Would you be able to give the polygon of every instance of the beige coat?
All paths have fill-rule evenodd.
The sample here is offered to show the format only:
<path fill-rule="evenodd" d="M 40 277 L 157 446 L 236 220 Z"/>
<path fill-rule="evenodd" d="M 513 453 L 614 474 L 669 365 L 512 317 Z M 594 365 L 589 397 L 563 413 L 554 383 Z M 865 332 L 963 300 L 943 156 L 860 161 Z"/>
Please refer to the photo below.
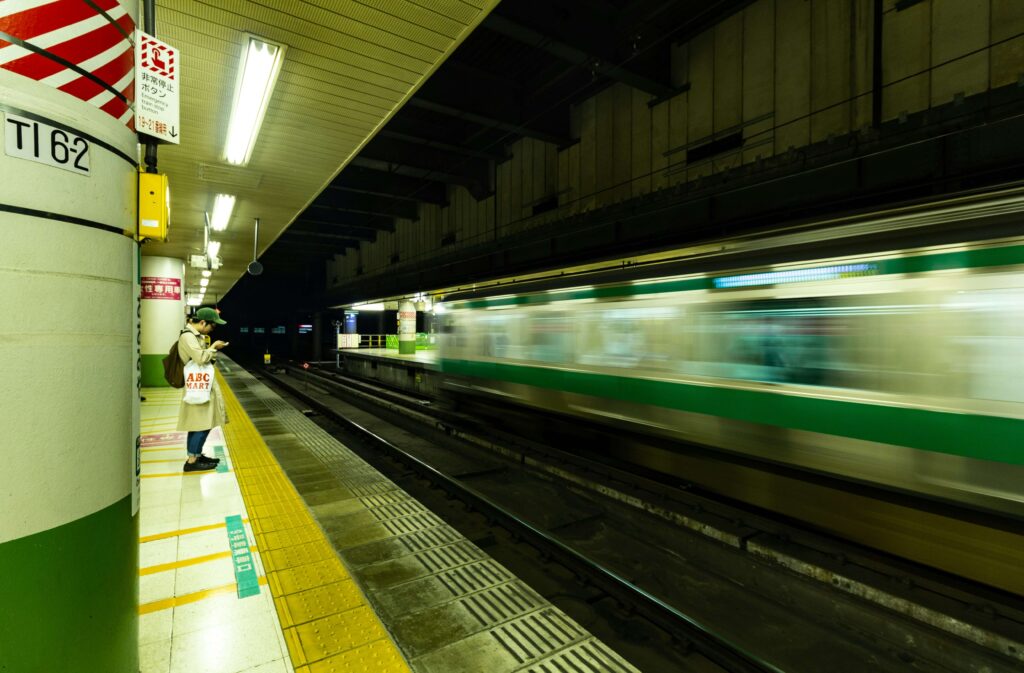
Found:
<path fill-rule="evenodd" d="M 200 405 L 186 404 L 181 401 L 177 427 L 178 431 L 196 431 L 209 430 L 227 423 L 225 408 L 216 378 L 211 387 L 211 394 L 209 403 Z M 204 348 L 203 338 L 193 326 L 187 324 L 186 331 L 179 336 L 178 352 L 183 364 L 193 360 L 199 364 L 207 364 L 216 360 L 217 351 L 212 348 Z"/>

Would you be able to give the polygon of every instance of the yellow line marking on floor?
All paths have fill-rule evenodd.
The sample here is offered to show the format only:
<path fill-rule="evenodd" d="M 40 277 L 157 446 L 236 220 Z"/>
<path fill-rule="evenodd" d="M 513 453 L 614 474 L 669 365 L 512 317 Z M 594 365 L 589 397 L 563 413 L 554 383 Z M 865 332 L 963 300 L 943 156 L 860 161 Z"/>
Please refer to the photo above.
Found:
<path fill-rule="evenodd" d="M 147 614 L 192 603 L 220 594 L 227 593 L 237 592 L 237 583 L 232 583 L 213 588 L 156 601 L 140 605 L 138 609 L 140 615 Z M 266 578 L 262 576 L 259 579 L 259 584 L 264 587 L 267 583 Z"/>
<path fill-rule="evenodd" d="M 225 522 L 171 531 L 144 536 L 140 536 L 139 540 L 140 544 L 175 537 L 227 527 Z M 243 523 L 248 523 L 249 519 L 243 518 Z"/>
<path fill-rule="evenodd" d="M 177 464 L 181 459 L 168 459 L 166 460 L 141 460 L 139 464 Z M 173 449 L 179 451 L 181 449 Z"/>
<path fill-rule="evenodd" d="M 306 506 L 223 377 L 218 370 L 217 376 L 231 422 L 224 427 L 225 441 L 231 452 L 235 474 L 246 506 L 293 665 L 302 671 L 355 670 L 372 670 L 376 673 L 409 672 L 409 667 Z"/>
<path fill-rule="evenodd" d="M 139 576 L 149 575 L 174 569 L 196 565 L 224 558 L 230 558 L 233 552 L 229 550 L 206 555 L 167 563 L 144 567 L 139 569 Z M 252 545 L 249 550 L 256 553 L 258 550 L 256 546 Z"/>
<path fill-rule="evenodd" d="M 184 445 L 179 446 L 171 446 L 163 448 L 155 448 L 141 449 L 141 452 L 150 452 L 173 451 L 181 451 L 185 449 Z"/>
<path fill-rule="evenodd" d="M 151 478 L 186 477 L 199 476 L 207 474 L 231 474 L 230 468 L 227 472 L 218 472 L 214 469 L 210 469 L 193 472 L 186 472 L 182 471 L 171 473 L 159 473 L 141 474 L 140 478 L 144 479 Z M 156 461 L 159 462 L 171 462 L 169 461 Z"/>

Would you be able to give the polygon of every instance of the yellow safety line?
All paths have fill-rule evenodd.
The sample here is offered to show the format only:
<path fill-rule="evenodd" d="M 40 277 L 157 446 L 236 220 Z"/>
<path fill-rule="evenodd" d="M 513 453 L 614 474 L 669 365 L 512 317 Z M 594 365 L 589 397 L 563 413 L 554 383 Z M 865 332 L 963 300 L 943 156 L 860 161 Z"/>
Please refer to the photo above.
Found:
<path fill-rule="evenodd" d="M 139 539 L 140 544 L 175 537 L 227 527 L 225 522 L 218 523 L 189 528 L 142 536 Z M 248 519 L 243 519 L 243 522 L 248 522 Z"/>
<path fill-rule="evenodd" d="M 138 610 L 140 615 L 143 615 L 199 601 L 219 594 L 237 592 L 237 583 L 232 583 L 213 588 L 160 600 L 140 605 Z M 267 581 L 266 577 L 260 576 L 258 581 L 261 586 L 267 585 Z"/>
<path fill-rule="evenodd" d="M 231 422 L 224 427 L 225 440 L 231 452 L 233 466 L 246 506 L 293 665 L 298 673 L 315 673 L 338 670 L 371 670 L 375 673 L 407 673 L 411 670 L 290 481 L 263 440 L 231 389 L 218 370 L 217 374 Z"/>
<path fill-rule="evenodd" d="M 143 479 L 152 478 L 160 478 L 188 476 L 198 476 L 206 474 L 226 474 L 224 473 L 218 473 L 214 470 L 203 470 L 205 471 L 191 472 L 185 472 L 183 471 L 171 473 L 164 473 L 142 474 L 139 477 Z"/>
<path fill-rule="evenodd" d="M 228 558 L 232 556 L 233 552 L 229 550 L 192 558 L 140 568 L 139 573 L 140 576 L 149 575 L 174 569 L 196 565 L 223 558 Z M 251 545 L 250 550 L 256 552 L 257 548 Z"/>

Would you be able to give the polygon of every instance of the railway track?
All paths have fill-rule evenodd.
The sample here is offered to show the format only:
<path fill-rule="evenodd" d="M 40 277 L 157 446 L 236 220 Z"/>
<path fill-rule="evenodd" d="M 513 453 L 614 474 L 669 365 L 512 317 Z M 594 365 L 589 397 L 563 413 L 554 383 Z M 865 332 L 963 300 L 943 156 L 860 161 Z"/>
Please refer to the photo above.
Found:
<path fill-rule="evenodd" d="M 1003 605 L 995 606 L 962 587 L 936 591 L 936 581 L 865 561 L 859 550 L 846 548 L 684 489 L 639 476 L 620 467 L 592 463 L 572 454 L 490 429 L 485 438 L 466 416 L 431 408 L 430 401 L 342 377 L 330 372 L 293 370 L 291 376 L 266 376 L 350 434 L 383 450 L 410 469 L 499 524 L 516 539 L 529 540 L 541 556 L 556 561 L 618 603 L 725 670 L 821 670 L 791 666 L 804 649 L 789 642 L 774 653 L 760 638 L 737 638 L 730 629 L 721 630 L 715 611 L 699 605 L 693 610 L 680 609 L 661 579 L 635 581 L 662 561 L 631 564 L 627 554 L 612 554 L 602 562 L 593 541 L 601 536 L 574 535 L 590 521 L 591 529 L 609 525 L 607 520 L 630 521 L 632 516 L 663 525 L 654 535 L 685 539 L 684 549 L 655 543 L 659 551 L 694 562 L 698 566 L 728 568 L 727 583 L 743 582 L 757 594 L 755 614 L 766 615 L 764 603 L 793 601 L 798 595 L 805 604 L 793 628 L 807 628 L 807 621 L 835 620 L 836 630 L 858 632 L 852 643 L 842 639 L 837 651 L 851 648 L 854 662 L 865 638 L 883 651 L 893 666 L 930 660 L 927 652 L 958 653 L 922 670 L 983 670 L 970 665 L 960 669 L 950 661 L 984 662 L 992 671 L 1021 664 L 1019 611 Z M 592 501 L 583 505 L 583 521 L 570 517 L 553 528 L 538 523 L 536 514 L 516 512 L 495 488 L 494 474 L 508 478 L 507 464 L 516 464 L 548 485 L 601 500 L 615 503 L 616 514 L 594 514 Z M 426 450 L 413 451 L 378 433 L 399 421 L 410 433 L 439 435 L 443 440 L 482 449 L 507 465 L 484 461 L 484 467 L 463 465 L 452 474 L 437 466 Z M 377 430 L 354 421 L 352 402 L 360 406 L 365 419 L 368 409 L 385 416 Z M 521 491 L 518 472 L 504 490 Z M 726 596 L 719 586 L 708 594 Z M 821 662 L 822 653 L 803 660 Z M 733 595 L 736 609 L 744 609 Z"/>

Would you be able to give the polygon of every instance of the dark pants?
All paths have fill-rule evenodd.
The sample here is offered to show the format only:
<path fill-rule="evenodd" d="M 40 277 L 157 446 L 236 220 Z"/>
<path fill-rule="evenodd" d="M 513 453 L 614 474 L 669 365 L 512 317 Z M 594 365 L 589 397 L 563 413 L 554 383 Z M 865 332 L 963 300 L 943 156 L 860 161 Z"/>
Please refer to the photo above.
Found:
<path fill-rule="evenodd" d="M 187 439 L 187 451 L 190 456 L 197 456 L 201 454 L 207 438 L 211 430 L 188 432 Z"/>

